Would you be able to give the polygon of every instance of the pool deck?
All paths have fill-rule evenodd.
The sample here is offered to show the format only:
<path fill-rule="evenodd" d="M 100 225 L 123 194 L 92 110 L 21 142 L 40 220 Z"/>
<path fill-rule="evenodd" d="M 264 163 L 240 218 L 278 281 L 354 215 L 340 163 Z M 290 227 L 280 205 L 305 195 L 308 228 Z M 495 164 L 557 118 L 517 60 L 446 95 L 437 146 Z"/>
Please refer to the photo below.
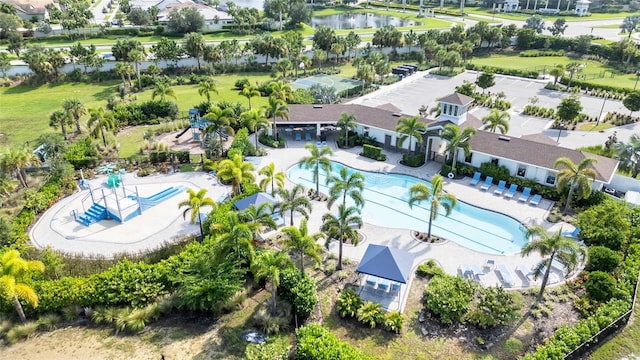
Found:
<path fill-rule="evenodd" d="M 82 211 L 82 198 L 87 196 L 89 190 L 84 190 L 60 201 L 42 215 L 33 227 L 30 233 L 33 244 L 40 248 L 48 246 L 65 252 L 86 255 L 99 255 L 109 258 L 117 254 L 142 252 L 157 248 L 177 237 L 199 233 L 199 228 L 183 218 L 177 204 L 186 198 L 186 194 L 179 194 L 146 211 L 142 214 L 122 224 L 115 221 L 102 221 L 87 227 L 75 221 L 71 214 L 72 210 Z M 476 265 L 481 268 L 491 259 L 496 265 L 474 279 L 486 286 L 503 284 L 496 270 L 501 265 L 505 265 L 511 274 L 513 284 L 508 288 L 526 288 L 535 284 L 516 272 L 516 266 L 531 267 L 541 259 L 537 254 L 522 258 L 520 254 L 498 255 L 481 253 L 449 241 L 433 244 L 415 240 L 410 231 L 380 227 L 366 222 L 361 230 L 365 240 L 356 246 L 344 245 L 343 252 L 345 257 L 357 262 L 362 258 L 368 244 L 386 245 L 402 249 L 416 255 L 412 268 L 430 259 L 435 259 L 448 274 L 465 276 L 460 272 L 461 265 Z M 462 201 L 511 216 L 526 225 L 538 224 L 551 231 L 572 231 L 574 226 L 560 223 L 552 224 L 544 221 L 552 203 L 544 199 L 535 207 L 518 201 L 519 192 L 511 201 L 490 191 L 486 192 L 468 185 L 470 179 L 451 180 L 445 178 L 445 190 L 453 194 Z M 228 194 L 229 187 L 218 184 L 214 178 L 204 173 L 175 173 L 175 174 L 138 177 L 132 174 L 126 174 L 125 184 L 128 189 L 137 186 L 141 196 L 148 196 L 171 186 L 180 185 L 196 189 L 207 188 L 209 197 L 216 200 Z M 328 141 L 335 151 L 331 159 L 358 169 L 411 175 L 427 180 L 440 169 L 441 163 L 429 162 L 418 169 L 400 165 L 401 154 L 387 152 L 388 158 L 386 162 L 379 162 L 357 155 L 360 149 L 340 150 L 335 147 L 335 141 Z M 251 159 L 257 164 L 256 170 L 272 162 L 276 165 L 276 169 L 285 171 L 308 154 L 303 141 L 287 141 L 288 148 L 268 151 L 268 156 Z M 326 204 L 314 201 L 312 214 L 308 224 L 310 233 L 319 232 L 322 215 L 328 212 Z M 104 187 L 106 176 L 91 180 L 92 188 Z M 562 274 L 553 270 L 550 285 L 562 282 Z M 407 298 L 403 297 L 395 300 L 401 309 Z M 328 250 L 337 254 L 337 245 L 333 242 Z M 285 187 L 293 187 L 293 183 L 287 179 Z M 295 216 L 294 223 L 299 224 L 300 216 Z M 338 211 L 333 207 L 332 212 Z"/>

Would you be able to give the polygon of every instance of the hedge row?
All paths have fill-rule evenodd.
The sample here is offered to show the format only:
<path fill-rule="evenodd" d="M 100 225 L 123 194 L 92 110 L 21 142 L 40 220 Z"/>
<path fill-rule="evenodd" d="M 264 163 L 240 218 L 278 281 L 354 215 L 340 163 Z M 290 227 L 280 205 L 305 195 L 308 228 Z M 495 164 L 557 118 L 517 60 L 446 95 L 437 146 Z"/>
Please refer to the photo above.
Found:
<path fill-rule="evenodd" d="M 577 80 L 574 78 L 571 82 L 571 87 L 578 87 L 582 90 L 588 91 L 592 91 L 594 89 L 602 90 L 612 92 L 616 92 L 621 93 L 626 95 L 634 91 L 633 89 L 607 85 L 593 83 L 586 81 Z M 563 77 L 558 81 L 566 86 L 569 82 L 569 77 Z"/>
<path fill-rule="evenodd" d="M 562 50 L 553 51 L 547 50 L 540 51 L 542 50 L 529 50 L 520 52 L 519 55 L 521 57 L 537 57 L 558 56 L 564 56 L 565 54 L 564 50 L 560 49 Z"/>
<path fill-rule="evenodd" d="M 522 77 L 526 78 L 537 79 L 539 76 L 539 72 L 535 71 L 522 70 L 516 69 L 512 69 L 489 66 L 485 66 L 477 65 L 470 63 L 468 63 L 464 66 L 469 70 L 475 70 L 485 72 Z"/>
<path fill-rule="evenodd" d="M 297 345 L 296 358 L 300 360 L 373 360 L 373 358 L 367 356 L 347 343 L 338 340 L 334 334 L 320 325 L 312 324 L 300 328 L 296 331 Z"/>

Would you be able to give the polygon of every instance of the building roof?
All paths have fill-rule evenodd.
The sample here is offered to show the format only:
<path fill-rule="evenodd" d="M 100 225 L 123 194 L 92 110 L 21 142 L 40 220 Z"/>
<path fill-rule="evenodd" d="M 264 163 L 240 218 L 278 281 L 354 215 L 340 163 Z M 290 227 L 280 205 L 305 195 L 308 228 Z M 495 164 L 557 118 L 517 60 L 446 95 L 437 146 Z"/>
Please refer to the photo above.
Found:
<path fill-rule="evenodd" d="M 277 200 L 267 193 L 261 192 L 249 196 L 239 200 L 234 203 L 234 207 L 238 210 L 244 210 L 252 206 L 258 207 L 264 203 L 268 203 L 274 206 L 277 202 Z"/>
<path fill-rule="evenodd" d="M 2 0 L 1 2 L 8 4 L 13 5 L 18 12 L 24 13 L 28 15 L 43 15 L 47 12 L 45 6 L 49 4 L 53 4 L 53 0 Z"/>
<path fill-rule="evenodd" d="M 521 138 L 523 139 L 530 140 L 535 142 L 547 144 L 552 145 L 557 145 L 557 142 L 545 135 L 540 133 L 533 133 L 535 134 L 522 135 Z"/>
<path fill-rule="evenodd" d="M 159 11 L 158 16 L 158 21 L 168 21 L 168 16 L 174 9 L 179 11 L 184 8 L 195 8 L 203 16 L 206 21 L 217 20 L 223 20 L 234 19 L 231 15 L 227 13 L 205 5 L 188 1 L 177 0 L 180 2 L 171 3 L 167 5 L 163 10 Z"/>
<path fill-rule="evenodd" d="M 383 109 L 357 105 L 332 104 L 314 105 L 297 105 L 293 104 L 289 106 L 289 119 L 277 119 L 277 123 L 281 125 L 289 123 L 293 124 L 308 123 L 316 124 L 320 122 L 335 123 L 340 119 L 343 112 L 354 115 L 357 123 L 366 126 L 374 127 L 395 132 L 395 130 L 399 118 L 404 116 L 411 117 L 411 116 Z M 421 119 L 427 125 L 433 123 L 433 120 Z"/>
<path fill-rule="evenodd" d="M 362 273 L 397 282 L 406 284 L 410 277 L 415 256 L 408 252 L 395 248 L 373 244 L 369 244 L 365 253 L 356 271 Z"/>
<path fill-rule="evenodd" d="M 507 159 L 548 169 L 555 170 L 554 163 L 559 157 L 566 157 L 572 160 L 576 164 L 586 158 L 595 158 L 598 162 L 593 165 L 593 169 L 597 172 L 596 180 L 609 183 L 616 171 L 618 164 L 616 160 L 572 149 L 560 147 L 555 144 L 550 144 L 538 142 L 522 138 L 516 138 L 484 131 L 480 131 L 471 139 L 470 143 L 472 151 L 483 153 L 497 157 Z"/>
<path fill-rule="evenodd" d="M 457 105 L 461 105 L 462 106 L 467 105 L 475 101 L 475 99 L 471 97 L 455 92 L 454 93 L 443 97 L 439 99 L 437 99 L 441 102 Z"/>

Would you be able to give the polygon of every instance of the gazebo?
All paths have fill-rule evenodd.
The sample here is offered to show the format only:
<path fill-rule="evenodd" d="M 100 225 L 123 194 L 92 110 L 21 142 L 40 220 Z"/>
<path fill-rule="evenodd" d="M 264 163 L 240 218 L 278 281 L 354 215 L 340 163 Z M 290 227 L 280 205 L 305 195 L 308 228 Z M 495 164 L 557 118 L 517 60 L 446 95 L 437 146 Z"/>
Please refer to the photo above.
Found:
<path fill-rule="evenodd" d="M 388 310 L 401 310 L 405 293 L 406 286 L 410 279 L 412 269 L 415 258 L 413 254 L 399 249 L 381 245 L 369 244 L 361 261 L 355 272 L 366 275 L 361 284 L 360 294 L 363 299 L 375 302 L 380 304 Z"/>
<path fill-rule="evenodd" d="M 234 203 L 234 207 L 239 211 L 244 210 L 252 206 L 253 204 L 256 208 L 265 203 L 271 204 L 273 207 L 273 211 L 272 216 L 274 220 L 279 227 L 284 225 L 284 219 L 277 206 L 278 201 L 274 197 L 269 194 L 265 192 L 259 192 L 239 200 Z"/>

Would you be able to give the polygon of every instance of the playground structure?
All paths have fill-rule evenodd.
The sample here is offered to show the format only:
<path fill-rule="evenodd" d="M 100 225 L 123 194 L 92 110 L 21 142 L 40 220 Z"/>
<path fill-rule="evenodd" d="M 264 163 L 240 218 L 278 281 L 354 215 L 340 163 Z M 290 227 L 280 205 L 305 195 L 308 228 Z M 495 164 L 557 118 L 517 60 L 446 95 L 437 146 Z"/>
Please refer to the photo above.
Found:
<path fill-rule="evenodd" d="M 181 186 L 172 186 L 148 197 L 143 197 L 139 196 L 138 187 L 130 188 L 125 187 L 124 182 L 125 173 L 124 169 L 120 169 L 117 173 L 110 173 L 105 184 L 101 187 L 91 188 L 86 180 L 81 179 L 81 187 L 90 191 L 81 200 L 81 205 L 84 211 L 79 214 L 77 210 L 73 210 L 72 214 L 75 220 L 83 225 L 88 226 L 97 222 L 110 219 L 123 223 L 142 213 L 144 211 L 177 194 L 184 192 L 185 187 Z"/>
<path fill-rule="evenodd" d="M 189 109 L 189 125 L 185 127 L 182 131 L 175 136 L 175 139 L 178 139 L 190 130 L 191 130 L 192 137 L 193 141 L 199 141 L 201 148 L 206 148 L 207 143 L 209 139 L 210 134 L 205 133 L 205 131 L 212 123 L 206 119 L 200 117 L 198 109 Z M 227 135 L 218 133 L 218 135 L 225 140 L 227 139 Z"/>

